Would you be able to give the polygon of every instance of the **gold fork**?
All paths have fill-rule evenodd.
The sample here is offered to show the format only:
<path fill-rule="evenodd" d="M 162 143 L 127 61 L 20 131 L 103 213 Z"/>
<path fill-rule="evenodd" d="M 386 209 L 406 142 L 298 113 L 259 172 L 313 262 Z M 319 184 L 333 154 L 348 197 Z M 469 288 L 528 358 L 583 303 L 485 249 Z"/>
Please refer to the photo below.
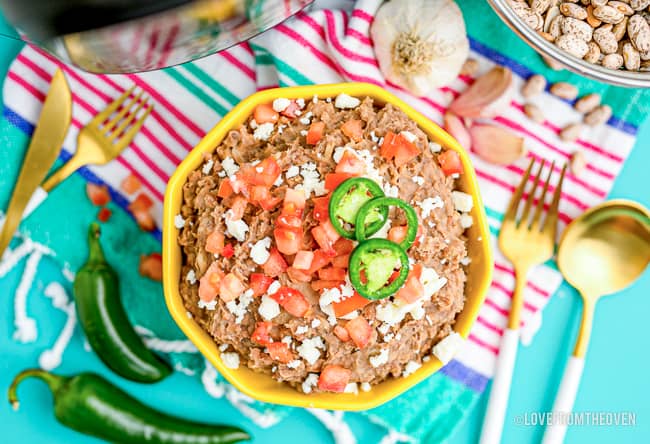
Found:
<path fill-rule="evenodd" d="M 80 130 L 77 141 L 77 149 L 72 158 L 43 183 L 42 188 L 45 192 L 49 192 L 79 168 L 86 165 L 103 165 L 116 158 L 131 142 L 142 126 L 153 108 L 148 98 L 141 100 L 144 91 L 141 91 L 125 104 L 126 100 L 130 97 L 135 87 L 131 87 L 111 103 Z M 114 117 L 110 118 L 121 106 L 123 106 Z M 144 111 L 140 117 L 137 116 L 144 107 Z"/>
<path fill-rule="evenodd" d="M 546 217 L 542 219 L 545 200 L 555 163 L 552 163 L 537 204 L 531 218 L 531 208 L 540 183 L 545 162 L 541 161 L 532 187 L 524 204 L 521 216 L 517 217 L 520 204 L 535 161 L 532 159 L 519 185 L 515 191 L 503 220 L 498 240 L 501 252 L 512 262 L 515 270 L 516 282 L 508 322 L 501 343 L 480 440 L 480 444 L 491 444 L 500 442 L 519 339 L 520 314 L 523 304 L 523 296 L 528 274 L 531 268 L 552 258 L 557 231 L 558 209 L 563 181 L 567 166 L 563 167 Z"/>

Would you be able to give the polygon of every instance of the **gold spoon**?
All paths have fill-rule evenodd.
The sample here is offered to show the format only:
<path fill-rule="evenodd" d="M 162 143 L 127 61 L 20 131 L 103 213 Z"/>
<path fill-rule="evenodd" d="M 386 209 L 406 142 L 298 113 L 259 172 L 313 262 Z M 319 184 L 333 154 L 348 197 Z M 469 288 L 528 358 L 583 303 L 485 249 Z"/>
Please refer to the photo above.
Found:
<path fill-rule="evenodd" d="M 620 291 L 627 287 L 643 273 L 650 261 L 650 212 L 640 204 L 625 200 L 612 200 L 592 208 L 571 223 L 566 229 L 560 241 L 557 257 L 558 266 L 566 280 L 580 292 L 583 300 L 583 308 L 582 321 L 573 353 L 569 360 L 553 406 L 553 413 L 568 413 L 572 411 L 584 364 L 584 360 L 591 331 L 595 306 L 600 297 Z M 567 425 L 561 425 L 558 420 L 546 427 L 543 444 L 557 444 L 563 441 Z"/>

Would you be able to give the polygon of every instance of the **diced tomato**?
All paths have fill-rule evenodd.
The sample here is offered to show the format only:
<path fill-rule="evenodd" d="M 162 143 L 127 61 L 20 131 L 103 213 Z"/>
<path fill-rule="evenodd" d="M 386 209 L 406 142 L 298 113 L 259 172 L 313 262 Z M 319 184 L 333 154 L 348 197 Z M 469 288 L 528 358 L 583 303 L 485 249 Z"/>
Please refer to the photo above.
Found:
<path fill-rule="evenodd" d="M 254 186 L 262 186 L 269 188 L 272 186 L 281 174 L 281 169 L 274 157 L 270 156 L 255 165 L 248 165 L 240 169 L 240 170 L 236 175 L 248 184 Z"/>
<path fill-rule="evenodd" d="M 121 182 L 120 187 L 124 192 L 130 195 L 138 191 L 141 187 L 141 183 L 139 179 L 134 174 L 130 174 Z"/>
<path fill-rule="evenodd" d="M 363 139 L 363 134 L 362 121 L 355 119 L 345 122 L 341 127 L 342 133 L 357 143 Z"/>
<path fill-rule="evenodd" d="M 284 200 L 283 212 L 290 214 L 299 214 L 296 212 L 304 210 L 306 203 L 306 198 L 305 194 L 303 190 L 296 190 L 289 188 L 287 188 Z"/>
<path fill-rule="evenodd" d="M 400 299 L 409 304 L 414 302 L 421 298 L 424 294 L 424 288 L 422 284 L 418 278 L 411 272 L 404 285 L 398 291 L 395 296 L 395 298 Z"/>
<path fill-rule="evenodd" d="M 325 289 L 328 289 L 340 287 L 346 282 L 342 281 L 333 281 L 315 280 L 317 281 L 312 281 L 310 285 L 313 290 L 319 292 Z"/>
<path fill-rule="evenodd" d="M 325 222 L 323 221 L 329 220 L 329 209 L 330 195 L 321 197 L 317 197 L 312 199 L 314 204 L 313 213 L 314 219 L 320 222 Z"/>
<path fill-rule="evenodd" d="M 364 162 L 349 150 L 346 150 L 337 165 L 335 169 L 335 173 L 348 173 L 354 175 L 361 175 L 365 173 L 365 166 Z"/>
<path fill-rule="evenodd" d="M 248 202 L 246 198 L 242 196 L 235 196 L 230 203 L 230 209 L 228 213 L 228 217 L 229 217 L 231 221 L 236 221 L 241 220 L 245 212 Z"/>
<path fill-rule="evenodd" d="M 454 174 L 463 174 L 463 168 L 461 160 L 459 154 L 455 151 L 451 150 L 447 150 L 442 153 L 438 156 L 438 161 L 444 174 L 447 176 Z"/>
<path fill-rule="evenodd" d="M 219 288 L 219 294 L 221 298 L 224 302 L 228 302 L 233 300 L 240 296 L 245 289 L 245 287 L 239 278 L 232 273 L 228 273 L 221 280 Z"/>
<path fill-rule="evenodd" d="M 334 255 L 336 255 L 336 250 L 334 249 L 334 245 L 341 237 L 341 236 L 332 225 L 330 220 L 321 223 L 320 225 L 323 229 L 325 234 L 328 238 L 334 252 Z M 331 251 L 325 251 L 326 253 L 331 254 Z"/>
<path fill-rule="evenodd" d="M 322 137 L 325 127 L 325 122 L 313 122 L 310 127 L 306 136 L 306 143 L 310 145 L 314 145 L 318 143 Z"/>
<path fill-rule="evenodd" d="M 343 316 L 355 310 L 362 308 L 371 302 L 371 301 L 363 297 L 355 291 L 353 295 L 349 297 L 342 299 L 338 302 L 334 302 L 332 305 L 334 312 L 337 317 Z"/>
<path fill-rule="evenodd" d="M 337 256 L 351 253 L 354 249 L 354 245 L 353 241 L 343 237 L 342 237 L 336 241 L 333 247 L 337 254 Z"/>
<path fill-rule="evenodd" d="M 162 256 L 158 253 L 153 253 L 149 255 L 141 255 L 140 258 L 139 269 L 139 273 L 143 276 L 151 279 L 157 281 L 162 281 Z"/>
<path fill-rule="evenodd" d="M 293 118 L 297 117 L 297 116 L 296 112 L 300 110 L 300 106 L 296 103 L 296 101 L 292 99 L 289 105 L 280 113 L 283 115 L 289 118 Z"/>
<path fill-rule="evenodd" d="M 417 247 L 420 243 L 421 240 L 424 233 L 422 225 L 421 221 L 420 223 L 419 221 L 414 244 L 412 245 Z"/>
<path fill-rule="evenodd" d="M 285 309 L 289 313 L 297 317 L 302 317 L 309 311 L 310 305 L 304 296 L 300 291 L 283 285 L 277 292 L 270 296 L 273 299 Z"/>
<path fill-rule="evenodd" d="M 350 254 L 346 254 L 344 255 L 336 256 L 336 257 L 332 259 L 332 265 L 337 268 L 344 269 L 348 268 L 349 264 Z"/>
<path fill-rule="evenodd" d="M 327 254 L 321 250 L 314 251 L 314 256 L 312 260 L 311 265 L 308 271 L 311 274 L 315 273 L 319 270 L 327 265 L 331 262 L 331 256 Z"/>
<path fill-rule="evenodd" d="M 254 111 L 253 116 L 254 120 L 259 124 L 268 123 L 273 123 L 277 122 L 279 118 L 279 114 L 273 108 L 271 104 L 261 104 L 256 107 Z"/>
<path fill-rule="evenodd" d="M 311 266 L 312 262 L 314 258 L 314 252 L 310 251 L 298 251 L 294 259 L 292 266 L 297 269 L 302 270 L 309 270 Z"/>
<path fill-rule="evenodd" d="M 350 337 L 348 331 L 343 327 L 339 325 L 336 325 L 333 330 L 334 333 L 341 341 L 346 342 L 350 340 Z"/>
<path fill-rule="evenodd" d="M 107 185 L 99 185 L 91 183 L 86 183 L 86 192 L 89 199 L 93 205 L 99 206 L 103 206 L 107 204 L 111 201 L 111 197 L 109 193 Z"/>
<path fill-rule="evenodd" d="M 276 277 L 285 272 L 288 266 L 286 262 L 282 256 L 276 248 L 271 248 L 269 258 L 266 263 L 262 266 L 264 273 L 268 276 L 272 277 Z"/>
<path fill-rule="evenodd" d="M 413 265 L 410 271 L 410 273 L 418 279 L 422 278 L 421 277 L 423 266 L 422 264 L 416 264 L 414 265 Z"/>
<path fill-rule="evenodd" d="M 231 258 L 234 254 L 234 248 L 232 244 L 226 244 L 223 249 L 221 253 L 221 255 L 225 258 Z"/>
<path fill-rule="evenodd" d="M 216 254 L 221 254 L 224 247 L 224 241 L 225 239 L 224 234 L 216 230 L 210 233 L 206 239 L 206 243 L 205 250 L 211 253 Z"/>
<path fill-rule="evenodd" d="M 273 278 L 267 276 L 261 273 L 251 273 L 250 278 L 249 286 L 253 291 L 253 296 L 260 296 L 266 293 L 268 289 L 273 281 Z"/>
<path fill-rule="evenodd" d="M 325 228 L 324 229 L 322 224 L 311 229 L 311 233 L 314 239 L 318 244 L 321 249 L 321 251 L 330 257 L 334 257 L 336 255 L 336 251 L 333 248 L 333 242 L 328 236 L 327 232 Z"/>
<path fill-rule="evenodd" d="M 270 211 L 276 208 L 282 199 L 272 196 L 269 189 L 264 186 L 259 185 L 251 187 L 250 197 L 251 201 L 258 205 L 265 210 Z"/>
<path fill-rule="evenodd" d="M 321 390 L 339 393 L 344 392 L 351 376 L 351 371 L 341 366 L 335 365 L 328 365 L 323 368 L 318 381 L 318 388 Z"/>
<path fill-rule="evenodd" d="M 329 268 L 323 268 L 318 271 L 318 275 L 321 280 L 339 280 L 337 281 L 345 280 L 347 272 L 342 268 L 327 267 Z"/>
<path fill-rule="evenodd" d="M 260 206 L 263 209 L 267 211 L 273 211 L 282 201 L 282 199 L 278 197 L 274 197 L 270 196 L 267 199 L 260 201 L 257 202 Z"/>
<path fill-rule="evenodd" d="M 349 334 L 353 342 L 360 348 L 364 348 L 369 342 L 371 338 L 372 334 L 372 328 L 366 319 L 361 316 L 357 316 L 357 317 L 351 320 L 346 323 L 345 327 Z"/>
<path fill-rule="evenodd" d="M 388 233 L 388 240 L 399 244 L 405 239 L 406 239 L 408 228 L 407 226 L 395 226 L 390 229 Z"/>
<path fill-rule="evenodd" d="M 286 255 L 292 255 L 297 253 L 301 249 L 303 235 L 301 229 L 276 228 L 274 231 L 274 236 L 277 248 L 280 252 Z"/>
<path fill-rule="evenodd" d="M 242 177 L 239 172 L 230 178 L 230 184 L 235 194 L 239 193 L 246 197 L 250 196 L 249 185 Z"/>
<path fill-rule="evenodd" d="M 298 269 L 294 267 L 288 267 L 286 272 L 290 280 L 295 283 L 305 282 L 309 282 L 312 280 L 312 276 L 310 274 L 303 270 Z"/>
<path fill-rule="evenodd" d="M 302 220 L 299 216 L 289 215 L 282 213 L 276 218 L 276 226 L 280 228 L 284 228 L 296 231 L 301 230 L 302 224 Z"/>
<path fill-rule="evenodd" d="M 97 217 L 99 221 L 104 223 L 108 221 L 110 218 L 112 214 L 111 210 L 105 207 L 102 207 L 98 213 Z"/>
<path fill-rule="evenodd" d="M 272 322 L 257 322 L 256 327 L 251 336 L 251 340 L 261 345 L 267 345 L 273 342 L 270 336 L 270 332 L 272 328 L 273 324 Z"/>
<path fill-rule="evenodd" d="M 392 132 L 388 132 L 385 136 L 380 151 L 381 156 L 389 160 L 394 158 L 395 165 L 398 167 L 404 165 L 419 155 L 420 151 L 415 144 L 406 139 L 402 134 L 396 134 Z"/>
<path fill-rule="evenodd" d="M 270 356 L 273 360 L 278 361 L 285 364 L 293 360 L 294 356 L 289 347 L 289 345 L 283 342 L 274 342 L 266 345 L 267 349 Z"/>
<path fill-rule="evenodd" d="M 153 205 L 153 201 L 146 194 L 140 193 L 129 205 L 128 207 L 130 211 L 145 210 L 149 210 Z"/>
<path fill-rule="evenodd" d="M 198 293 L 201 300 L 205 302 L 209 302 L 215 299 L 215 297 L 219 294 L 220 284 L 224 276 L 223 272 L 219 267 L 217 263 L 213 262 L 203 276 L 199 279 L 199 289 Z"/>
<path fill-rule="evenodd" d="M 231 196 L 234 192 L 230 179 L 226 178 L 221 181 L 221 182 L 218 189 L 217 196 L 221 198 L 227 198 Z"/>
<path fill-rule="evenodd" d="M 324 185 L 326 190 L 331 192 L 335 190 L 341 183 L 350 178 L 358 176 L 357 174 L 347 173 L 330 173 L 325 175 L 325 180 Z"/>
<path fill-rule="evenodd" d="M 138 225 L 142 230 L 147 231 L 153 231 L 156 227 L 154 219 L 149 210 L 140 209 L 132 210 L 132 214 Z"/>

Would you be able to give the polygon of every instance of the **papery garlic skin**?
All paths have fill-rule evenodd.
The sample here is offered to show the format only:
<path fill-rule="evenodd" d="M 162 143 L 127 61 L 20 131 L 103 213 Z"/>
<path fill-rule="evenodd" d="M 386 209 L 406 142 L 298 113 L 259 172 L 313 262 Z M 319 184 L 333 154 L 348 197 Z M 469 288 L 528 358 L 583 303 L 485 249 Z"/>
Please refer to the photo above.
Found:
<path fill-rule="evenodd" d="M 421 96 L 438 87 L 444 86 L 456 79 L 469 54 L 469 44 L 462 12 L 453 0 L 391 0 L 379 8 L 370 30 L 376 55 L 381 70 L 387 80 L 406 89 L 414 94 Z"/>

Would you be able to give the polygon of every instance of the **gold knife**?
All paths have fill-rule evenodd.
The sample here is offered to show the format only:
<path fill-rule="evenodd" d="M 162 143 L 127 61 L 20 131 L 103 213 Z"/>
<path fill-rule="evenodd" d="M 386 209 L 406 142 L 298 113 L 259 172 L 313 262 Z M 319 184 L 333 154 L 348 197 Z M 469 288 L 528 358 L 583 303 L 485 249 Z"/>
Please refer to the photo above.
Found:
<path fill-rule="evenodd" d="M 52 79 L 39 119 L 23 162 L 23 164 L 10 201 L 0 236 L 0 257 L 10 242 L 19 223 L 23 212 L 32 195 L 43 180 L 60 153 L 67 132 L 71 121 L 72 107 L 71 92 L 62 71 L 58 68 Z"/>

